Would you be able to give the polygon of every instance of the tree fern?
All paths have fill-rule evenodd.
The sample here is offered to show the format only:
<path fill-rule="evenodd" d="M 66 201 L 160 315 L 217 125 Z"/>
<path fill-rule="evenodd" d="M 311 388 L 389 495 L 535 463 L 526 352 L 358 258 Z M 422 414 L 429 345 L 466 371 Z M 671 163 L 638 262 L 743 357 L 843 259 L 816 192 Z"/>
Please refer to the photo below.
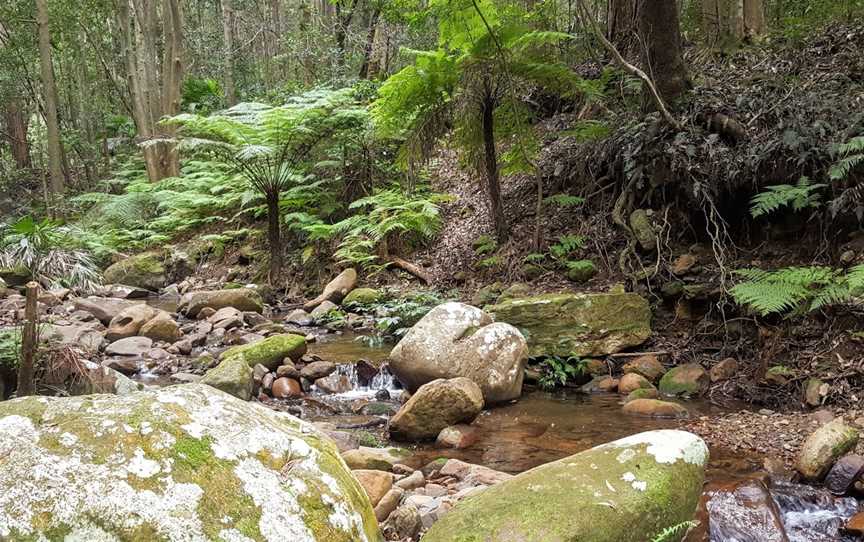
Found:
<path fill-rule="evenodd" d="M 751 198 L 751 215 L 755 218 L 774 212 L 783 207 L 790 205 L 795 212 L 808 208 L 818 207 L 820 203 L 820 195 L 816 192 L 827 185 L 812 182 L 808 177 L 802 176 L 796 185 L 776 185 L 770 186 L 764 191 Z"/>
<path fill-rule="evenodd" d="M 837 154 L 842 158 L 833 165 L 828 174 L 832 180 L 844 180 L 851 172 L 851 171 L 860 165 L 864 164 L 864 136 L 858 136 L 839 146 Z"/>

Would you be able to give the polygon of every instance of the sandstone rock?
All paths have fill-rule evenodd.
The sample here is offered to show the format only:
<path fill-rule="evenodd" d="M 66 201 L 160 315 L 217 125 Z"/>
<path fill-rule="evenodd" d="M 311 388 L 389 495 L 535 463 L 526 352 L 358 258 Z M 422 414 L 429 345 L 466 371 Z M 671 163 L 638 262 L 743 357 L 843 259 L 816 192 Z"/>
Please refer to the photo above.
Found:
<path fill-rule="evenodd" d="M 649 388 L 644 388 L 636 389 L 629 393 L 625 399 L 625 403 L 629 402 L 635 399 L 656 399 L 659 397 L 659 393 L 657 389 L 653 387 Z"/>
<path fill-rule="evenodd" d="M 629 225 L 639 244 L 642 249 L 647 252 L 652 252 L 656 249 L 657 241 L 657 234 L 652 224 L 648 211 L 641 209 L 637 209 L 630 214 L 629 221 Z"/>
<path fill-rule="evenodd" d="M 622 372 L 626 374 L 631 373 L 639 374 L 652 383 L 657 381 L 666 371 L 665 367 L 661 364 L 656 355 L 648 354 L 633 359 L 622 366 Z"/>
<path fill-rule="evenodd" d="M 242 358 L 236 357 L 231 357 L 223 360 L 214 368 L 207 371 L 200 382 L 234 396 L 239 399 L 248 401 L 252 397 L 253 387 L 253 373 L 252 369 Z"/>
<path fill-rule="evenodd" d="M 824 483 L 825 488 L 835 495 L 844 495 L 848 493 L 855 483 L 864 472 L 864 457 L 854 454 L 850 454 L 842 457 L 835 463 L 826 476 Z"/>
<path fill-rule="evenodd" d="M 627 395 L 638 389 L 652 389 L 654 387 L 649 380 L 640 374 L 634 373 L 628 373 L 623 375 L 619 381 L 618 389 L 618 393 L 622 395 Z"/>
<path fill-rule="evenodd" d="M 199 310 L 197 315 L 194 317 L 198 320 L 206 320 L 210 318 L 218 312 L 213 307 L 205 306 Z M 212 329 L 212 324 L 208 323 L 210 329 Z"/>
<path fill-rule="evenodd" d="M 370 288 L 355 288 L 342 300 L 342 305 L 346 306 L 359 305 L 367 305 L 375 303 L 381 298 L 381 294 L 377 290 Z"/>
<path fill-rule="evenodd" d="M 325 300 L 312 310 L 309 314 L 313 321 L 319 320 L 325 317 L 329 313 L 334 310 L 338 310 L 339 307 L 336 304 L 329 301 Z"/>
<path fill-rule="evenodd" d="M 421 520 L 419 512 L 415 506 L 409 504 L 399 507 L 391 514 L 387 520 L 388 524 L 384 527 L 385 535 L 389 535 L 389 540 L 413 540 L 419 533 L 422 527 Z"/>
<path fill-rule="evenodd" d="M 123 259 L 113 264 L 106 269 L 103 274 L 106 283 L 122 284 L 152 291 L 157 291 L 168 283 L 167 273 L 160 255 L 153 252 L 147 252 Z"/>
<path fill-rule="evenodd" d="M 122 310 L 110 321 L 106 335 L 106 338 L 110 341 L 136 336 L 144 325 L 160 313 L 157 309 L 143 304 L 137 304 Z"/>
<path fill-rule="evenodd" d="M 122 299 L 143 299 L 151 296 L 154 293 L 144 288 L 120 284 L 113 284 L 105 287 L 100 293 L 103 293 L 106 297 Z"/>
<path fill-rule="evenodd" d="M 325 287 L 321 295 L 305 304 L 303 309 L 310 311 L 325 301 L 329 301 L 335 303 L 341 302 L 349 292 L 355 288 L 357 280 L 357 272 L 352 268 L 348 268 L 343 271 L 329 283 Z"/>
<path fill-rule="evenodd" d="M 403 385 L 412 392 L 428 382 L 443 378 L 467 377 L 475 382 L 482 390 L 485 401 L 490 404 L 509 400 L 520 397 L 527 354 L 525 339 L 518 330 L 509 324 L 493 323 L 491 317 L 480 309 L 459 303 L 445 303 L 434 308 L 427 314 L 403 337 L 390 354 L 390 369 Z"/>
<path fill-rule="evenodd" d="M 337 373 L 334 373 L 329 376 L 317 379 L 314 382 L 317 388 L 326 393 L 336 394 L 345 393 L 352 390 L 352 386 L 350 381 L 346 375 L 342 375 Z"/>
<path fill-rule="evenodd" d="M 425 477 L 421 471 L 414 471 L 409 475 L 402 479 L 396 482 L 396 486 L 407 491 L 410 491 L 416 489 L 425 485 Z"/>
<path fill-rule="evenodd" d="M 218 309 L 214 314 L 207 318 L 207 321 L 215 328 L 230 329 L 234 327 L 239 327 L 243 325 L 243 313 L 234 307 L 229 306 Z"/>
<path fill-rule="evenodd" d="M 159 341 L 172 343 L 180 340 L 183 336 L 175 320 L 167 312 L 160 312 L 140 327 L 139 335 L 148 337 L 156 341 Z"/>
<path fill-rule="evenodd" d="M 271 390 L 272 396 L 275 398 L 295 398 L 303 396 L 303 392 L 299 382 L 291 378 L 281 377 L 274 380 Z"/>
<path fill-rule="evenodd" d="M 389 428 L 391 438 L 398 440 L 415 440 L 434 439 L 445 427 L 462 422 L 471 422 L 480 412 L 484 406 L 482 390 L 471 380 L 464 377 L 450 379 L 438 379 L 423 385 L 417 391 L 390 421 Z"/>
<path fill-rule="evenodd" d="M 463 539 L 487 542 L 541 541 L 643 542 L 648 537 L 693 518 L 701 494 L 708 449 L 704 442 L 696 436 L 682 431 L 663 430 L 638 434 L 535 468 L 485 490 L 480 494 L 461 501 L 434 524 L 424 536 L 424 542 L 452 542 L 455 532 Z M 513 513 L 520 510 L 531 513 Z"/>
<path fill-rule="evenodd" d="M 821 406 L 823 401 L 830 391 L 830 387 L 828 384 L 817 378 L 810 378 L 805 383 L 805 392 L 804 396 L 805 402 L 808 406 L 815 407 Z"/>
<path fill-rule="evenodd" d="M 860 536 L 858 537 L 864 536 L 864 512 L 858 512 L 847 521 L 844 528 L 847 532 Z"/>
<path fill-rule="evenodd" d="M 757 540 L 761 542 L 788 542 L 780 510 L 764 483 L 759 480 L 744 480 L 725 484 L 709 492 L 706 507 L 709 517 L 710 539 L 719 541 L 746 540 Z"/>
<path fill-rule="evenodd" d="M 254 288 L 239 288 L 235 289 L 206 291 L 198 291 L 184 295 L 181 299 L 178 309 L 191 318 L 195 318 L 203 308 L 208 307 L 216 310 L 226 307 L 232 307 L 240 311 L 263 312 L 263 303 L 259 294 Z"/>
<path fill-rule="evenodd" d="M 271 336 L 255 343 L 237 346 L 227 349 L 221 354 L 220 359 L 226 359 L 230 357 L 240 357 L 246 360 L 250 367 L 260 363 L 271 370 L 275 370 L 285 358 L 298 359 L 305 353 L 307 348 L 305 338 L 299 335 L 289 334 Z"/>
<path fill-rule="evenodd" d="M 336 370 L 335 364 L 325 361 L 314 361 L 303 367 L 300 372 L 301 376 L 313 381 L 322 378 L 326 377 Z"/>
<path fill-rule="evenodd" d="M 732 358 L 726 358 L 710 368 L 710 382 L 718 382 L 727 380 L 735 376 L 738 371 L 738 363 L 736 359 Z"/>
<path fill-rule="evenodd" d="M 468 425 L 459 425 L 446 427 L 440 431 L 436 439 L 436 446 L 447 448 L 461 449 L 469 447 L 476 443 L 478 437 L 476 428 Z"/>
<path fill-rule="evenodd" d="M 373 507 L 377 505 L 388 491 L 392 488 L 393 482 L 393 474 L 389 472 L 374 470 L 359 469 L 351 471 L 365 491 Z"/>
<path fill-rule="evenodd" d="M 284 318 L 284 322 L 291 323 L 301 326 L 311 326 L 314 322 L 309 313 L 302 309 L 295 309 Z"/>
<path fill-rule="evenodd" d="M 824 425 L 808 436 L 800 448 L 796 464 L 796 469 L 805 479 L 818 480 L 825 475 L 837 459 L 856 446 L 859 436 L 858 431 L 844 424 L 842 419 L 837 419 Z"/>
<path fill-rule="evenodd" d="M 607 375 L 595 376 L 591 381 L 590 381 L 579 388 L 584 393 L 600 393 L 615 392 L 619 385 L 619 380 Z"/>
<path fill-rule="evenodd" d="M 43 339 L 50 339 L 66 345 L 75 345 L 90 351 L 94 352 L 98 350 L 104 338 L 104 333 L 100 324 L 94 322 L 92 323 L 64 325 L 50 324 L 43 324 L 40 334 Z"/>
<path fill-rule="evenodd" d="M 481 485 L 490 486 L 512 479 L 513 475 L 501 472 L 481 465 L 471 464 L 455 459 L 447 459 L 439 471 L 441 475 L 458 479 L 461 484 L 461 488 Z"/>
<path fill-rule="evenodd" d="M 623 410 L 626 414 L 658 418 L 685 418 L 689 416 L 688 410 L 683 406 L 672 402 L 656 400 L 656 399 L 639 398 L 629 401 L 623 406 Z"/>
<path fill-rule="evenodd" d="M 82 310 L 91 314 L 99 320 L 102 324 L 106 325 L 123 310 L 138 304 L 134 302 L 121 299 L 106 298 L 102 297 L 91 296 L 86 298 L 78 298 L 74 299 L 73 304 L 76 310 Z"/>
<path fill-rule="evenodd" d="M 680 277 L 689 273 L 698 262 L 698 259 L 695 255 L 687 253 L 689 254 L 684 254 L 675 259 L 670 269 L 673 274 Z"/>
<path fill-rule="evenodd" d="M 691 363 L 675 367 L 667 372 L 661 379 L 659 385 L 659 390 L 662 394 L 670 396 L 697 396 L 703 394 L 707 389 L 709 385 L 709 376 L 701 365 L 695 363 Z"/>
<path fill-rule="evenodd" d="M 118 372 L 126 376 L 133 376 L 146 366 L 144 362 L 141 358 L 123 357 L 119 357 L 117 358 L 110 358 L 102 360 L 102 365 Z"/>
<path fill-rule="evenodd" d="M 392 488 L 386 493 L 375 507 L 375 515 L 377 520 L 383 523 L 397 507 L 404 494 L 403 490 L 399 488 Z"/>
<path fill-rule="evenodd" d="M 152 348 L 153 343 L 152 339 L 145 337 L 128 337 L 114 342 L 107 347 L 105 351 L 106 355 L 129 356 L 142 356 Z"/>
<path fill-rule="evenodd" d="M 276 371 L 277 377 L 286 377 L 291 378 L 297 380 L 301 377 L 300 372 L 294 365 L 290 360 L 283 360 L 283 365 L 279 366 Z"/>
<path fill-rule="evenodd" d="M 399 448 L 375 448 L 360 446 L 360 447 L 343 453 L 342 457 L 346 464 L 352 469 L 366 469 L 390 471 L 394 465 L 402 462 L 408 454 L 403 450 Z"/>
<path fill-rule="evenodd" d="M 642 344 L 651 334 L 651 313 L 647 301 L 636 293 L 583 293 L 579 294 L 551 294 L 507 301 L 487 308 L 496 321 L 512 324 L 523 333 L 528 343 L 531 357 L 576 355 L 582 357 L 603 356 Z"/>
<path fill-rule="evenodd" d="M 325 542 L 338 541 L 379 542 L 380 536 L 372 508 L 358 483 L 338 458 L 335 446 L 314 427 L 291 416 L 236 399 L 200 384 L 185 384 L 120 397 L 101 395 L 78 398 L 31 397 L 0 403 L 0 497 L 0 536 L 14 540 L 163 540 L 167 542 L 250 539 L 240 533 L 256 532 L 256 540 Z"/>

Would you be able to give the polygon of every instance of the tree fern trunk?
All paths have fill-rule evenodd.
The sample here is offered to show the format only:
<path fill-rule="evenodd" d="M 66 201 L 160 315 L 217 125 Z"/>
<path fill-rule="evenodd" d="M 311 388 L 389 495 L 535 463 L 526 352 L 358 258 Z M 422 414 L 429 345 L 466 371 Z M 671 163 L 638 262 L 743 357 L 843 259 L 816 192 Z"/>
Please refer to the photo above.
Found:
<path fill-rule="evenodd" d="M 282 252 L 280 220 L 279 198 L 278 193 L 274 194 L 270 194 L 266 195 L 268 214 L 268 241 L 270 252 L 269 280 L 272 284 L 277 281 L 282 269 Z"/>
<path fill-rule="evenodd" d="M 505 243 L 508 237 L 507 223 L 504 214 L 503 203 L 501 192 L 494 133 L 494 98 L 490 93 L 483 99 L 482 113 L 484 154 L 490 213 L 499 243 Z"/>

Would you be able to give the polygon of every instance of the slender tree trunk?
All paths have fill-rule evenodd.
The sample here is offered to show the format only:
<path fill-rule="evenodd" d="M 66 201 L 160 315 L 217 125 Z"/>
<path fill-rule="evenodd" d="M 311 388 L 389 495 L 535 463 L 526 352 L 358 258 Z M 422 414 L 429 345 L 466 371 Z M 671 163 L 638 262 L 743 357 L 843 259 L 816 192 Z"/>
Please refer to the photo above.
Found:
<path fill-rule="evenodd" d="M 766 23 L 765 10 L 763 0 L 744 0 L 744 31 L 746 36 L 752 40 L 758 40 L 767 31 Z"/>
<path fill-rule="evenodd" d="M 766 31 L 766 24 L 763 0 L 702 0 L 702 25 L 709 43 L 720 46 L 735 46 L 744 38 L 758 40 Z"/>
<path fill-rule="evenodd" d="M 644 71 L 648 73 L 653 81 L 659 94 L 667 104 L 672 103 L 690 87 L 682 52 L 677 0 L 641 0 L 639 8 L 639 35 L 644 47 L 643 55 Z M 646 104 L 653 104 L 652 100 L 646 99 Z"/>
<path fill-rule="evenodd" d="M 35 394 L 35 384 L 34 380 L 35 368 L 35 355 L 37 346 L 38 294 L 38 283 L 31 281 L 26 284 L 25 319 L 22 333 L 21 356 L 17 380 L 17 397 L 23 397 Z"/>
<path fill-rule="evenodd" d="M 49 18 L 47 0 L 36 0 L 40 63 L 47 134 L 48 159 L 51 191 L 58 194 L 64 192 L 65 186 L 62 169 L 62 158 L 57 107 L 57 93 L 53 70 L 51 45 L 50 41 Z"/>
<path fill-rule="evenodd" d="M 234 106 L 237 102 L 234 78 L 234 42 L 233 38 L 234 16 L 234 12 L 231 4 L 231 0 L 221 0 L 222 17 L 224 68 L 224 86 L 226 101 L 228 106 Z"/>
<path fill-rule="evenodd" d="M 482 130 L 484 146 L 484 163 L 486 175 L 490 215 L 495 229 L 498 242 L 502 244 L 507 240 L 509 233 L 505 216 L 501 191 L 494 132 L 494 98 L 490 93 L 483 99 L 482 110 Z"/>
<path fill-rule="evenodd" d="M 359 78 L 364 79 L 372 79 L 377 74 L 371 69 L 371 60 L 377 27 L 380 14 L 380 10 L 376 8 L 371 14 L 365 47 L 363 59 L 359 73 Z"/>
<path fill-rule="evenodd" d="M 282 257 L 283 249 L 281 241 L 281 230 L 279 200 L 279 194 L 266 194 L 266 200 L 268 212 L 268 242 L 270 250 L 269 281 L 273 283 L 277 282 L 282 270 Z"/>
<path fill-rule="evenodd" d="M 607 38 L 628 62 L 636 62 L 640 55 L 639 40 L 638 41 L 637 0 L 609 0 L 607 16 Z"/>
<path fill-rule="evenodd" d="M 26 113 L 23 110 L 20 99 L 16 98 L 12 98 L 6 104 L 4 111 L 4 119 L 7 131 L 6 135 L 10 146 L 12 155 L 17 169 L 26 169 L 32 167 L 30 152 L 30 147 L 28 137 L 28 121 Z"/>

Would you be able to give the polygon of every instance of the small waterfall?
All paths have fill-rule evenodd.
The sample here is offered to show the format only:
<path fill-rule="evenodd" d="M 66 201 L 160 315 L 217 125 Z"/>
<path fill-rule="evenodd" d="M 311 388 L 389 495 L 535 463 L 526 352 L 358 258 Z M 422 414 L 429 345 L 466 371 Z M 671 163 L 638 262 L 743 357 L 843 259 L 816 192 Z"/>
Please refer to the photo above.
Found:
<path fill-rule="evenodd" d="M 394 397 L 401 393 L 401 388 L 388 368 L 386 364 L 377 369 L 374 374 L 369 374 L 372 372 L 371 365 L 367 363 L 363 366 L 360 362 L 339 364 L 335 373 L 347 377 L 353 390 L 336 396 L 346 398 L 364 398 L 373 397 L 380 390 L 386 390 Z"/>

